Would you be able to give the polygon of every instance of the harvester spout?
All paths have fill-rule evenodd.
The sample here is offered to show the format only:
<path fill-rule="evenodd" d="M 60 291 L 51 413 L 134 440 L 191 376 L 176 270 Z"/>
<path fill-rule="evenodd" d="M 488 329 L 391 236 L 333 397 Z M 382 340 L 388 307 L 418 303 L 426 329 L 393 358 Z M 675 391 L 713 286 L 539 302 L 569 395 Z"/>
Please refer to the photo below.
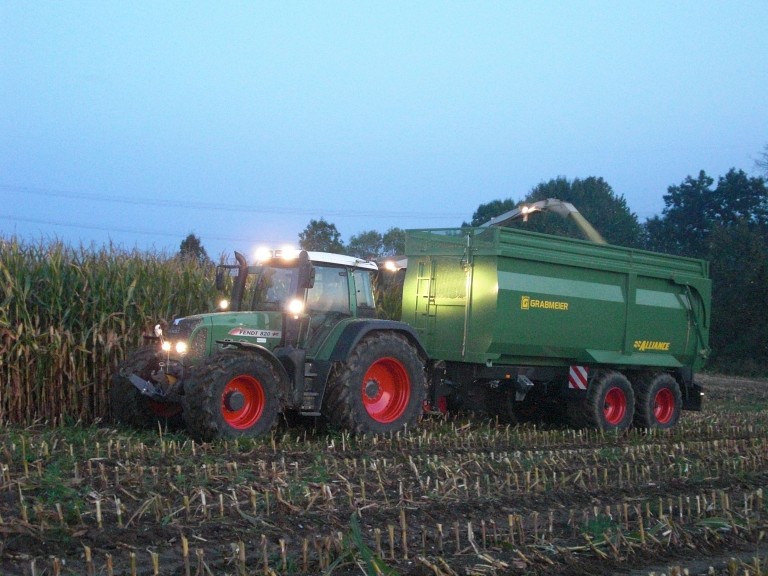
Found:
<path fill-rule="evenodd" d="M 570 218 L 576 225 L 582 233 L 587 239 L 596 243 L 605 244 L 607 243 L 600 233 L 583 217 L 573 204 L 558 199 L 550 198 L 527 205 L 521 205 L 514 209 L 491 219 L 482 225 L 483 227 L 494 226 L 505 226 L 516 220 L 520 220 L 527 221 L 528 216 L 533 213 L 548 211 L 556 213 L 566 219 Z"/>

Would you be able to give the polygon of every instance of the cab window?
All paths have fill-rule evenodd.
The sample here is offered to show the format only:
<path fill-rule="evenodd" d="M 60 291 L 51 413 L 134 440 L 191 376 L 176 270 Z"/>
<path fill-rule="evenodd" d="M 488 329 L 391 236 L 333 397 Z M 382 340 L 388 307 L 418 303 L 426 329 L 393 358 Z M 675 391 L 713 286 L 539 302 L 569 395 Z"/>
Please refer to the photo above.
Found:
<path fill-rule="evenodd" d="M 348 314 L 350 310 L 349 299 L 349 293 L 346 270 L 343 268 L 319 265 L 315 264 L 315 279 L 313 288 L 308 290 L 307 301 L 307 306 L 310 311 L 319 312 L 339 312 Z"/>
<path fill-rule="evenodd" d="M 359 316 L 375 316 L 375 303 L 370 272 L 365 270 L 355 270 L 353 274 L 355 285 L 357 312 Z"/>

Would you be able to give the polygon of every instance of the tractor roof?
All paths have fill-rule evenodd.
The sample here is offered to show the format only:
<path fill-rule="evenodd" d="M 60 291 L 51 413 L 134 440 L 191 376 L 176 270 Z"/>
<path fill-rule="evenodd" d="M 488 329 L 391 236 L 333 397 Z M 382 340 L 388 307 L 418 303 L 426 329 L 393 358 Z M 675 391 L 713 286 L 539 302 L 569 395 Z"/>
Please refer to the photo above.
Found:
<path fill-rule="evenodd" d="M 340 265 L 347 267 L 352 267 L 365 269 L 377 272 L 378 268 L 374 262 L 364 260 L 351 256 L 337 254 L 324 252 L 316 252 L 310 251 L 308 253 L 310 260 L 314 263 L 322 263 Z"/>

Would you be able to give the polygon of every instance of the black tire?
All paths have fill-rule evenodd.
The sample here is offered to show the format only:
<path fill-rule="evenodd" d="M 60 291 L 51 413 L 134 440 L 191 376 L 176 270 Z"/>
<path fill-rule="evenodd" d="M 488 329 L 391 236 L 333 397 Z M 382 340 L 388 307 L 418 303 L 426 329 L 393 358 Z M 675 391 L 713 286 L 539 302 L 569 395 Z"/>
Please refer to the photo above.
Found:
<path fill-rule="evenodd" d="M 635 397 L 635 412 L 634 423 L 636 427 L 648 429 L 652 428 L 661 429 L 668 429 L 674 427 L 678 422 L 681 414 L 682 404 L 682 393 L 676 380 L 670 375 L 666 373 L 655 373 L 651 374 L 644 374 L 638 378 L 634 385 Z"/>
<path fill-rule="evenodd" d="M 608 431 L 622 431 L 627 429 L 632 425 L 634 414 L 635 399 L 632 387 L 628 380 L 621 374 L 617 372 L 606 372 L 598 375 L 590 381 L 586 396 L 583 400 L 573 403 L 568 407 L 572 422 L 577 427 L 588 427 Z"/>
<path fill-rule="evenodd" d="M 156 353 L 158 349 L 154 346 L 143 346 L 132 353 L 119 366 L 117 372 L 112 375 L 109 396 L 112 418 L 117 422 L 141 429 L 157 428 L 158 424 L 174 428 L 182 427 L 182 404 L 157 402 L 142 394 L 127 378 L 132 374 L 136 374 L 143 379 L 153 383 L 152 374 L 160 368 Z"/>
<path fill-rule="evenodd" d="M 417 424 L 423 412 L 423 405 L 426 395 L 426 380 L 424 366 L 417 352 L 406 339 L 393 333 L 382 332 L 369 335 L 357 345 L 346 362 L 337 366 L 329 378 L 323 402 L 323 413 L 332 425 L 348 429 L 356 433 L 386 433 L 400 430 Z"/>
<path fill-rule="evenodd" d="M 204 361 L 196 367 L 184 387 L 183 406 L 183 417 L 189 431 L 197 440 L 210 441 L 219 437 L 250 437 L 265 434 L 275 425 L 280 409 L 278 390 L 279 376 L 268 360 L 257 354 L 233 351 L 226 351 Z"/>

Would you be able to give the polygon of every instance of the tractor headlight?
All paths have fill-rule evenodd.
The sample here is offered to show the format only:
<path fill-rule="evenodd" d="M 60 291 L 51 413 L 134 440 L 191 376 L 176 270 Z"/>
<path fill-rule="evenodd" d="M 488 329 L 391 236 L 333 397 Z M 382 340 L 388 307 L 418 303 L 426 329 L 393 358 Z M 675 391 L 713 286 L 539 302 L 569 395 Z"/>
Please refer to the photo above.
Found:
<path fill-rule="evenodd" d="M 188 345 L 186 341 L 178 341 L 174 344 L 170 341 L 165 340 L 162 344 L 162 350 L 167 353 L 173 351 L 177 354 L 181 356 L 185 355 L 188 351 Z"/>
<path fill-rule="evenodd" d="M 229 309 L 229 302 L 227 299 L 223 299 L 219 302 L 218 306 L 220 310 L 225 311 Z"/>

